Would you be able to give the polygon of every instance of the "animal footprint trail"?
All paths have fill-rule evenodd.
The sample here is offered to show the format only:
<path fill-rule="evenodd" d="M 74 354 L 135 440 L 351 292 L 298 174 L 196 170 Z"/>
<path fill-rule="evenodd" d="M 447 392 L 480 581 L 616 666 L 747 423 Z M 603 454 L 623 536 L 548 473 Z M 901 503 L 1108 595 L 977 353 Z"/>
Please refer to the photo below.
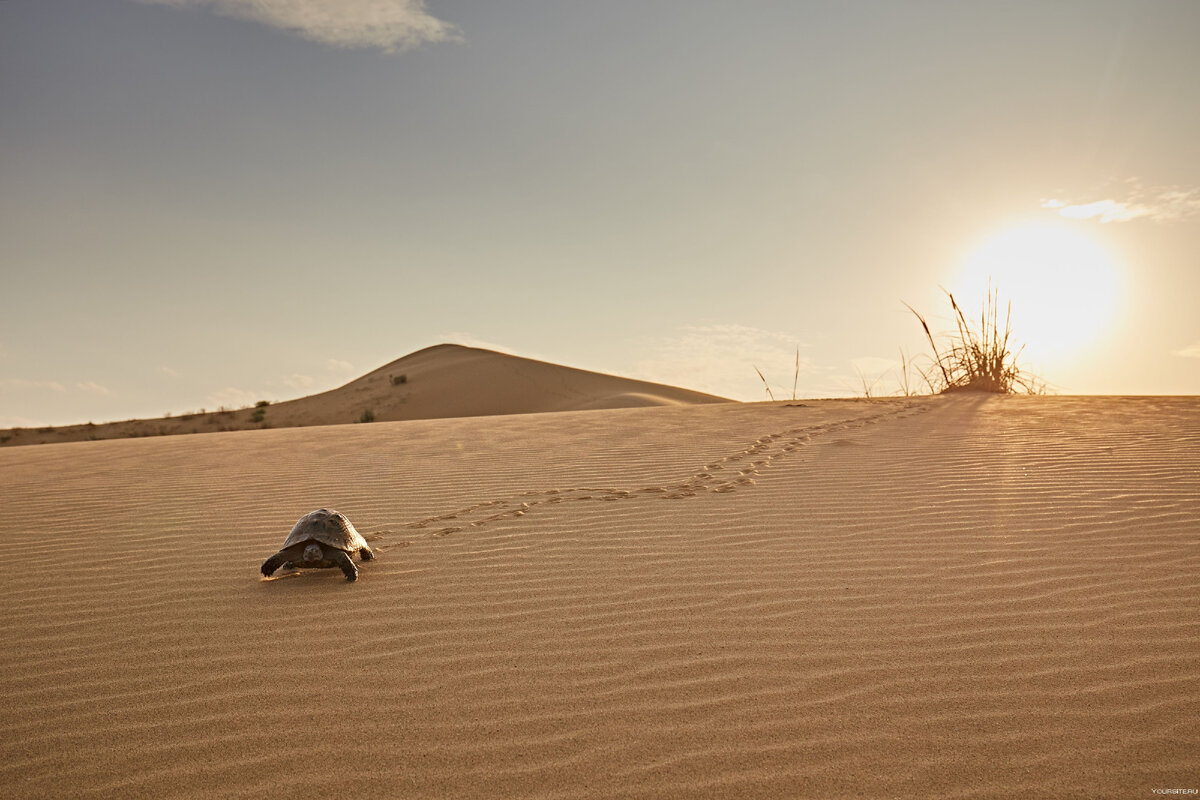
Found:
<path fill-rule="evenodd" d="M 705 464 L 688 477 L 675 483 L 628 488 L 586 486 L 525 491 L 509 498 L 484 501 L 456 510 L 400 525 L 399 530 L 415 532 L 416 538 L 439 537 L 484 527 L 494 522 L 519 518 L 539 507 L 581 502 L 615 502 L 632 498 L 657 496 L 665 500 L 678 500 L 706 493 L 725 494 L 753 486 L 759 476 L 777 462 L 809 444 L 816 438 L 837 432 L 845 432 L 927 411 L 927 406 L 909 404 L 863 417 L 792 428 L 762 436 L 744 449 Z M 393 534 L 390 529 L 373 532 L 371 538 Z M 394 544 L 402 546 L 411 543 L 412 539 Z"/>

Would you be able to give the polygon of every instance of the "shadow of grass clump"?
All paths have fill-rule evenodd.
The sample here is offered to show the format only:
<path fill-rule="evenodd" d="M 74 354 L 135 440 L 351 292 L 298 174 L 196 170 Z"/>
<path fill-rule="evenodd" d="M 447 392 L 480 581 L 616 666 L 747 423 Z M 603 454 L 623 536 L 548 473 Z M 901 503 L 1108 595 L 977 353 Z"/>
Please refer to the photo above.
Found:
<path fill-rule="evenodd" d="M 933 350 L 933 365 L 927 370 L 916 369 L 934 394 L 962 391 L 974 391 L 1007 394 L 1023 393 L 1040 394 L 1045 392 L 1045 383 L 1022 369 L 1017 362 L 1023 346 L 1014 353 L 1010 348 L 1011 331 L 1011 301 L 1007 304 L 1005 325 L 1002 330 L 998 323 L 998 291 L 990 288 L 983 304 L 977 327 L 971 324 L 951 292 L 945 290 L 955 316 L 957 332 L 950 335 L 949 350 L 940 351 L 924 317 L 905 302 L 906 307 L 917 317 Z"/>

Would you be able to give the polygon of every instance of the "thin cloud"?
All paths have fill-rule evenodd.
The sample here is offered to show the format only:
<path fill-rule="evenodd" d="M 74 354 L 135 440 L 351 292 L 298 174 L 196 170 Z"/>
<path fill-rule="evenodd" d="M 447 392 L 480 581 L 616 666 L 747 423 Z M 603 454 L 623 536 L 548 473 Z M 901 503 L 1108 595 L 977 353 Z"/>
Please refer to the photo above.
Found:
<path fill-rule="evenodd" d="M 1172 354 L 1176 356 L 1188 358 L 1195 358 L 1200 359 L 1200 341 L 1197 341 L 1178 350 L 1172 351 Z"/>
<path fill-rule="evenodd" d="M 246 407 L 254 404 L 259 398 L 261 394 L 233 387 L 227 387 L 209 395 L 207 399 L 209 404 L 228 409 Z"/>
<path fill-rule="evenodd" d="M 1042 208 L 1056 209 L 1059 215 L 1066 218 L 1083 220 L 1095 219 L 1104 224 L 1112 222 L 1127 222 L 1143 217 L 1153 216 L 1154 212 L 1151 208 L 1140 205 L 1131 205 L 1107 199 L 1084 204 L 1068 205 L 1060 201 L 1043 201 Z"/>
<path fill-rule="evenodd" d="M 165 375 L 172 378 L 177 378 L 181 376 L 180 372 L 167 366 L 160 366 L 159 369 L 160 372 Z"/>
<path fill-rule="evenodd" d="M 55 381 L 47 381 L 31 380 L 19 378 L 11 378 L 0 381 L 0 387 L 21 390 L 49 390 L 57 392 L 65 392 L 66 388 L 62 384 Z"/>
<path fill-rule="evenodd" d="M 106 396 L 111 395 L 111 392 L 108 388 L 93 381 L 79 382 L 75 385 L 78 390 Z"/>
<path fill-rule="evenodd" d="M 348 362 L 338 359 L 330 358 L 325 361 L 325 367 L 328 371 L 342 373 L 349 373 L 354 371 L 353 365 Z"/>
<path fill-rule="evenodd" d="M 462 346 L 491 350 L 510 355 L 518 355 L 515 351 L 507 346 L 479 338 L 468 332 L 460 331 L 438 333 L 437 338 L 442 342 L 458 344 Z M 541 358 L 535 354 L 521 353 L 521 357 L 537 359 Z"/>
<path fill-rule="evenodd" d="M 850 363 L 857 371 L 868 377 L 881 375 L 887 371 L 899 368 L 901 365 L 898 360 L 868 356 L 851 359 Z"/>
<path fill-rule="evenodd" d="M 1043 199 L 1040 204 L 1042 208 L 1053 211 L 1064 218 L 1080 220 L 1095 220 L 1102 224 L 1130 222 L 1141 218 L 1157 222 L 1174 222 L 1200 216 L 1200 188 L 1170 187 L 1143 187 L 1136 182 L 1130 182 L 1120 199 L 1112 197 L 1084 202 L 1070 202 L 1057 198 Z"/>
<path fill-rule="evenodd" d="M 755 369 L 760 369 L 777 399 L 790 397 L 795 374 L 798 340 L 793 334 L 733 324 L 686 326 L 673 335 L 638 344 L 638 348 L 650 355 L 637 362 L 631 377 L 673 385 L 739 400 L 755 401 L 768 399 L 765 388 Z M 805 383 L 817 369 L 808 357 L 801 356 L 799 395 L 807 392 Z"/>
<path fill-rule="evenodd" d="M 284 385 L 293 389 L 304 390 L 311 388 L 315 384 L 315 380 L 312 376 L 295 373 L 284 377 L 280 380 Z"/>
<path fill-rule="evenodd" d="M 264 0 L 136 0 L 143 3 L 183 8 L 210 9 L 219 15 L 249 20 L 287 31 L 306 39 L 338 47 L 357 49 L 378 49 L 387 52 L 403 51 L 425 44 L 463 41 L 463 36 L 455 25 L 436 18 L 429 13 L 424 0 Z"/>

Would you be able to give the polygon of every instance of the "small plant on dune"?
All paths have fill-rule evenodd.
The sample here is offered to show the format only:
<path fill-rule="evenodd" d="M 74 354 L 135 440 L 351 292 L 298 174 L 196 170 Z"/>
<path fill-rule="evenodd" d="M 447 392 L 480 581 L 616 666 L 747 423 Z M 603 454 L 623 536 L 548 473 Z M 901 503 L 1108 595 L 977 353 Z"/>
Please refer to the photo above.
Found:
<path fill-rule="evenodd" d="M 255 408 L 264 408 L 270 405 L 270 401 L 264 400 L 256 401 Z"/>
<path fill-rule="evenodd" d="M 408 378 L 406 374 L 402 374 L 398 375 L 389 375 L 389 379 L 392 386 L 398 386 L 407 383 Z"/>
<path fill-rule="evenodd" d="M 900 382 L 900 393 L 907 398 L 916 395 L 916 389 L 912 381 L 910 374 L 912 368 L 912 360 L 905 355 L 904 348 L 900 347 L 900 363 L 901 365 L 899 374 Z"/>
<path fill-rule="evenodd" d="M 252 413 L 249 420 L 254 423 L 263 423 L 266 413 L 265 407 L 259 406 Z"/>
<path fill-rule="evenodd" d="M 359 423 L 369 423 L 375 421 L 375 416 L 372 410 L 364 410 L 359 419 L 358 420 Z"/>
<path fill-rule="evenodd" d="M 856 367 L 856 372 L 859 378 L 864 396 L 868 399 L 872 398 L 875 388 L 882 376 L 877 377 L 872 380 L 868 379 L 861 369 Z"/>
<path fill-rule="evenodd" d="M 798 384 L 799 364 L 799 348 L 797 347 L 795 359 L 795 365 L 793 387 L 791 399 L 796 401 L 796 393 Z M 775 401 L 772 389 L 761 370 L 756 365 L 752 365 L 758 375 L 763 383 L 768 397 L 771 401 Z"/>
<path fill-rule="evenodd" d="M 952 294 L 945 290 L 954 313 L 957 332 L 951 334 L 949 348 L 943 352 L 939 350 L 928 324 L 922 315 L 906 303 L 906 307 L 917 317 L 933 351 L 933 365 L 927 370 L 917 370 L 933 392 L 978 391 L 1008 394 L 1022 392 L 1033 394 L 1044 392 L 1044 385 L 1035 377 L 1023 371 L 1016 362 L 1024 347 L 1014 352 L 1010 351 L 1011 327 L 1011 301 L 1007 304 L 1005 326 L 1001 329 L 998 323 L 998 291 L 989 288 L 982 306 L 978 327 L 973 327 Z M 907 371 L 911 362 L 904 361 L 905 387 L 908 386 Z"/>

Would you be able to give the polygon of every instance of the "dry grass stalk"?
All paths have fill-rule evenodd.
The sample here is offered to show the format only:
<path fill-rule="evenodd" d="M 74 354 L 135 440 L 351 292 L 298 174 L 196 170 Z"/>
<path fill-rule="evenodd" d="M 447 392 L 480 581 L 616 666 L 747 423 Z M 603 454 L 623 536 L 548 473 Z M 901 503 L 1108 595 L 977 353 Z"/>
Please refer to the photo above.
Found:
<path fill-rule="evenodd" d="M 754 365 L 755 372 L 756 371 L 763 383 L 767 394 L 770 400 L 774 401 L 775 399 L 772 391 L 762 372 Z"/>
<path fill-rule="evenodd" d="M 797 346 L 796 354 L 794 380 L 791 400 L 796 401 L 796 393 L 798 384 L 799 362 L 799 349 Z"/>

